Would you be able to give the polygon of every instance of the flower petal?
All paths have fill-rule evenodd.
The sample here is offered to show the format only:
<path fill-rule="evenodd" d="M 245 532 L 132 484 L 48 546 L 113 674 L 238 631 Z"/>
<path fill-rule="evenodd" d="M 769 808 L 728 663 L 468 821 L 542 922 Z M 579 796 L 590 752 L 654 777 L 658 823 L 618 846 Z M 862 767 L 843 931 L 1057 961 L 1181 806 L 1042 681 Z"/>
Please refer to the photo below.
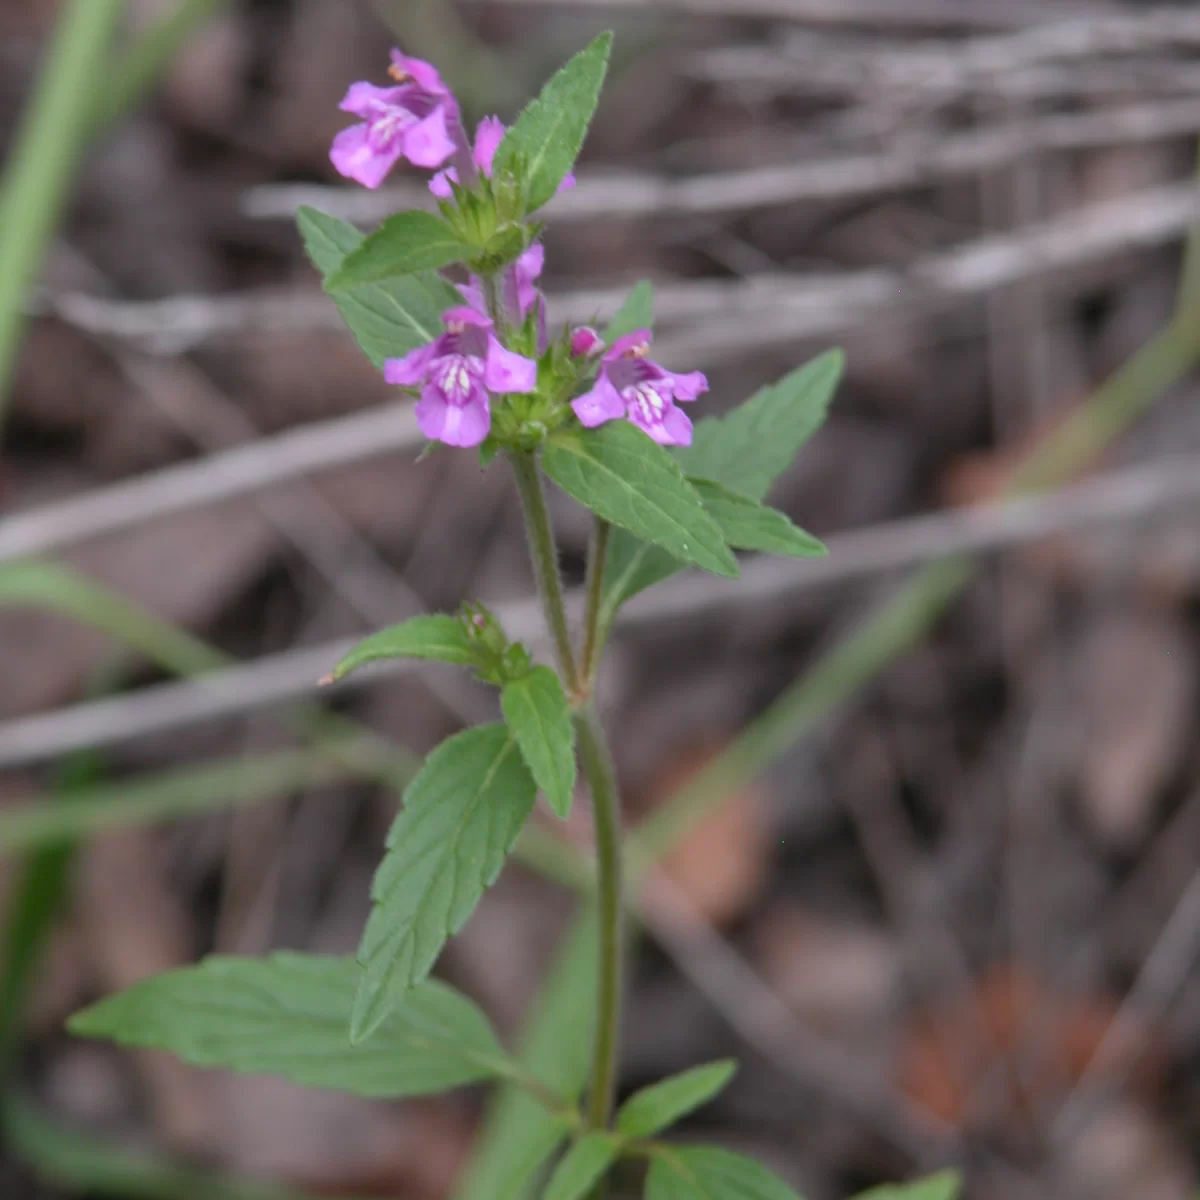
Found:
<path fill-rule="evenodd" d="M 688 446 L 692 443 L 693 425 L 687 414 L 672 405 L 664 415 L 661 425 L 662 432 L 667 440 L 662 441 L 664 445 Z"/>
<path fill-rule="evenodd" d="M 559 184 L 556 190 L 556 194 L 568 191 L 574 189 L 577 185 L 577 180 L 574 173 L 568 173 Z"/>
<path fill-rule="evenodd" d="M 624 416 L 626 411 L 624 401 L 608 379 L 606 374 L 601 373 L 591 391 L 585 393 L 572 401 L 572 407 L 577 417 L 584 426 L 591 428 Z"/>
<path fill-rule="evenodd" d="M 390 53 L 391 62 L 394 69 L 410 78 L 418 87 L 439 97 L 451 97 L 450 89 L 446 86 L 436 68 L 427 61 L 407 56 L 398 49 L 392 49 Z"/>
<path fill-rule="evenodd" d="M 618 338 L 604 355 L 604 361 L 612 361 L 626 356 L 632 351 L 649 345 L 652 340 L 652 333 L 648 330 L 640 329 Z"/>
<path fill-rule="evenodd" d="M 491 116 L 482 119 L 477 126 L 473 152 L 474 161 L 483 174 L 490 178 L 492 173 L 495 154 L 506 132 L 505 124 L 497 117 Z"/>
<path fill-rule="evenodd" d="M 465 447 L 478 445 L 486 438 L 490 429 L 490 414 L 486 392 L 481 388 L 475 389 L 464 405 L 450 404 L 434 386 L 428 386 L 415 410 L 419 426 L 426 437 L 452 446 Z"/>
<path fill-rule="evenodd" d="M 505 272 L 506 303 L 517 311 L 522 321 L 541 299 L 541 295 L 534 283 L 543 271 L 545 251 L 542 244 L 536 243 L 529 247 L 521 254 L 512 268 Z"/>
<path fill-rule="evenodd" d="M 395 106 L 405 94 L 404 89 L 396 87 L 381 88 L 367 82 L 358 82 L 351 84 L 339 106 L 341 110 L 370 121 L 384 114 L 387 109 Z"/>
<path fill-rule="evenodd" d="M 448 310 L 442 314 L 442 322 L 448 327 L 453 324 L 482 327 L 488 329 L 492 328 L 492 321 L 486 314 L 471 306 L 458 306 Z"/>
<path fill-rule="evenodd" d="M 689 402 L 695 400 L 700 395 L 707 391 L 709 386 L 707 378 L 703 372 L 696 371 L 691 373 L 679 374 L 666 372 L 667 377 L 673 381 L 674 387 L 674 397 L 675 401 Z"/>
<path fill-rule="evenodd" d="M 672 405 L 668 406 L 660 417 L 648 419 L 645 406 L 630 405 L 628 412 L 629 421 L 661 445 L 681 445 L 690 444 L 692 428 L 692 424 L 683 412 Z M 687 441 L 677 440 L 681 434 Z"/>
<path fill-rule="evenodd" d="M 437 199 L 448 200 L 454 195 L 450 183 L 458 183 L 458 175 L 454 166 L 435 173 L 429 183 L 429 190 Z"/>
<path fill-rule="evenodd" d="M 439 104 L 429 115 L 408 129 L 403 136 L 403 153 L 414 165 L 427 168 L 439 167 L 454 154 L 455 146 L 447 131 L 445 108 Z"/>
<path fill-rule="evenodd" d="M 401 151 L 399 143 L 389 148 L 378 149 L 370 142 L 368 125 L 360 124 L 343 129 L 335 138 L 330 151 L 331 161 L 340 174 L 357 182 L 370 189 L 378 188 L 400 157 Z"/>
<path fill-rule="evenodd" d="M 438 350 L 438 341 L 417 348 L 400 358 L 392 358 L 385 361 L 383 370 L 385 380 L 388 384 L 403 386 L 417 386 L 424 381 L 428 373 L 431 362 Z"/>
<path fill-rule="evenodd" d="M 504 347 L 494 335 L 489 335 L 484 381 L 489 390 L 496 393 L 528 393 L 535 390 L 537 382 L 537 363 Z"/>
<path fill-rule="evenodd" d="M 481 279 L 477 276 L 471 275 L 467 283 L 458 285 L 458 289 L 470 308 L 482 315 L 486 315 L 486 302 Z"/>
<path fill-rule="evenodd" d="M 604 348 L 605 344 L 596 330 L 588 326 L 580 326 L 573 331 L 570 341 L 570 350 L 572 355 L 576 357 L 591 357 L 601 352 Z"/>

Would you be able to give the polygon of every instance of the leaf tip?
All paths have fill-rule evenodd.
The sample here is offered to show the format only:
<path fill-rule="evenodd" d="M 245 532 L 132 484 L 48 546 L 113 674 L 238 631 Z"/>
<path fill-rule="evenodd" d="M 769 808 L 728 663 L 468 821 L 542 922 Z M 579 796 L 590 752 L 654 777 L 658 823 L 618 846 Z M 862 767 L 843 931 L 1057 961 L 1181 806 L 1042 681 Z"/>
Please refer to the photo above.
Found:
<path fill-rule="evenodd" d="M 349 1037 L 351 1046 L 359 1046 L 371 1038 L 384 1022 L 390 1012 L 386 998 L 387 989 L 371 982 L 365 973 L 359 984 L 356 994 L 350 1022 Z"/>

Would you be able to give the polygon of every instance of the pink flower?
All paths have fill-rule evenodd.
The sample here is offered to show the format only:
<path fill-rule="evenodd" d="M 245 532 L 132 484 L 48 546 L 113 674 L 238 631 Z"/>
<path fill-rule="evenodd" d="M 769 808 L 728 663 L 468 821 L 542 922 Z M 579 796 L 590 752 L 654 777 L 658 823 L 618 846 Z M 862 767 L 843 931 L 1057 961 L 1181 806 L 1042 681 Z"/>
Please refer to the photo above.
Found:
<path fill-rule="evenodd" d="M 472 156 L 476 167 L 487 179 L 492 177 L 495 155 L 507 129 L 497 116 L 484 117 L 477 127 Z M 459 176 L 456 168 L 452 166 L 437 173 L 430 182 L 430 191 L 440 199 L 450 199 L 452 195 L 451 182 L 459 183 Z M 558 192 L 568 190 L 577 184 L 574 174 L 568 174 L 559 185 Z"/>
<path fill-rule="evenodd" d="M 596 330 L 588 326 L 580 326 L 573 331 L 570 341 L 570 353 L 576 357 L 593 357 L 601 352 L 604 348 L 604 342 Z"/>
<path fill-rule="evenodd" d="M 442 317 L 446 332 L 430 343 L 400 358 L 386 360 L 383 373 L 388 383 L 421 388 L 421 397 L 415 410 L 419 426 L 426 437 L 459 447 L 476 446 L 486 439 L 490 429 L 489 393 L 529 393 L 536 388 L 537 366 L 533 361 L 506 349 L 495 336 L 491 320 L 473 308 L 464 306 L 448 310 Z"/>
<path fill-rule="evenodd" d="M 692 442 L 692 422 L 676 405 L 694 400 L 709 388 L 707 380 L 702 372 L 678 374 L 666 370 L 648 358 L 651 333 L 641 329 L 620 338 L 604 353 L 599 374 L 593 388 L 573 401 L 572 406 L 583 426 L 594 427 L 620 417 L 626 418 L 660 444 L 687 446 Z"/>
<path fill-rule="evenodd" d="M 544 247 L 537 242 L 522 252 L 515 263 L 504 269 L 499 278 L 500 290 L 499 299 L 507 320 L 522 323 L 536 308 L 540 348 L 544 350 L 546 321 L 545 298 L 535 284 L 542 272 L 544 264 Z M 486 315 L 487 307 L 482 282 L 478 276 L 472 275 L 460 290 L 472 308 Z"/>
<path fill-rule="evenodd" d="M 428 168 L 439 167 L 456 152 L 454 133 L 461 128 L 457 102 L 432 65 L 392 50 L 390 73 L 399 86 L 383 88 L 362 81 L 351 85 L 339 108 L 363 119 L 361 123 L 340 131 L 332 144 L 331 159 L 338 172 L 372 189 L 377 188 L 400 159 L 406 158 L 416 166 Z"/>

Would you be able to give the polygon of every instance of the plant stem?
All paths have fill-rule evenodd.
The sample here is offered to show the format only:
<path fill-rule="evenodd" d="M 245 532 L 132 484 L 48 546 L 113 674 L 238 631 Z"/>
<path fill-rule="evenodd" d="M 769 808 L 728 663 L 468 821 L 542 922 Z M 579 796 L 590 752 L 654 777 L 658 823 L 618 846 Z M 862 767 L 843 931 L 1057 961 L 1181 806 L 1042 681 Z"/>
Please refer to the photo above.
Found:
<path fill-rule="evenodd" d="M 543 487 L 536 460 L 532 452 L 512 451 L 509 455 L 525 515 L 530 550 L 538 591 L 547 625 L 551 634 L 564 684 L 570 694 L 577 692 L 580 682 L 566 613 L 556 547 Z"/>
<path fill-rule="evenodd" d="M 599 928 L 597 1012 L 587 1120 L 591 1129 L 606 1129 L 610 1123 L 615 1094 L 622 991 L 623 937 L 622 852 L 619 796 L 610 751 L 593 703 L 589 700 L 573 714 L 581 764 L 592 797 L 597 863 L 597 893 Z M 570 691 L 578 698 L 587 686 L 578 673 L 572 649 L 558 569 L 557 553 L 537 463 L 532 454 L 513 451 L 510 456 L 524 508 L 533 563 L 544 614 L 558 651 L 560 666 Z M 598 531 L 592 548 L 593 558 L 604 550 L 605 536 Z M 601 573 L 593 562 L 592 580 Z M 599 594 L 598 582 L 588 590 Z M 589 604 L 590 615 L 599 606 Z"/>
<path fill-rule="evenodd" d="M 601 644 L 600 614 L 605 566 L 611 532 L 611 524 L 597 516 L 595 520 L 589 554 L 586 584 L 586 605 L 580 667 L 580 680 L 584 688 L 590 693 L 595 681 Z"/>
<path fill-rule="evenodd" d="M 2 413 L 22 336 L 26 290 L 36 274 L 56 225 L 102 88 L 100 67 L 111 50 L 114 32 L 125 7 L 124 0 L 69 0 L 61 13 L 32 98 L 24 114 L 0 189 L 0 354 L 0 418 Z"/>
<path fill-rule="evenodd" d="M 592 797 L 597 861 L 597 896 L 599 927 L 599 966 L 596 1022 L 587 1121 L 592 1129 L 606 1129 L 610 1123 L 615 1096 L 623 984 L 623 921 L 624 917 L 620 801 L 607 740 L 591 702 L 574 716 L 581 761 Z"/>

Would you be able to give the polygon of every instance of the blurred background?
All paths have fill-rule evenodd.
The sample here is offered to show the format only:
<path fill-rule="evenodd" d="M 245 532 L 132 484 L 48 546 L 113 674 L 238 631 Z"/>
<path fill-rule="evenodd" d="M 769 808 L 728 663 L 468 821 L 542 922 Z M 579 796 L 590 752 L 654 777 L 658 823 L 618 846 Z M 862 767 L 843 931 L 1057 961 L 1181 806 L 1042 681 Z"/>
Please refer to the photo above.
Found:
<path fill-rule="evenodd" d="M 438 739 L 493 713 L 492 695 L 443 669 L 367 674 L 316 710 L 313 687 L 346 640 L 420 610 L 484 598 L 529 637 L 537 628 L 514 491 L 500 465 L 482 474 L 472 454 L 418 455 L 410 420 L 337 322 L 291 222 L 299 202 L 369 225 L 400 205 L 428 202 L 415 171 L 374 195 L 344 187 L 326 158 L 348 82 L 384 79 L 390 45 L 435 61 L 471 117 L 514 114 L 556 66 L 604 26 L 617 30 L 613 71 L 572 192 L 548 209 L 546 285 L 554 321 L 604 317 L 641 277 L 657 284 L 657 358 L 712 380 L 697 414 L 720 413 L 834 343 L 849 359 L 830 417 L 771 498 L 832 549 L 823 562 L 750 562 L 738 587 L 688 574 L 632 605 L 611 649 L 602 695 L 632 823 L 654 819 L 663 864 L 644 893 L 626 1029 L 622 1090 L 721 1055 L 744 1064 L 729 1091 L 680 1130 L 755 1154 L 814 1200 L 957 1162 L 973 1198 L 1187 1200 L 1200 1175 L 1200 406 L 1200 266 L 1184 243 L 1199 214 L 1200 8 L 1078 0 L 127 0 L 0 3 L 0 136 L 6 167 L 0 236 L 0 348 L 4 390 L 0 538 L 0 1052 L 5 1070 L 0 1196 L 21 1200 L 93 1196 L 280 1200 L 298 1194 L 506 1200 L 468 1173 L 488 1110 L 476 1092 L 393 1106 L 212 1073 L 67 1037 L 64 1018 L 89 1000 L 210 952 L 353 951 L 400 780 Z M 561 872 L 561 828 L 542 812 L 532 837 L 438 967 L 485 1007 L 505 1036 L 518 1043 L 577 906 Z M 116 41 L 60 58 L 60 104 L 25 126 L 57 19 L 96 20 L 112 8 Z M 568 582 L 580 583 L 588 529 L 583 512 L 554 496 Z M 589 816 L 580 804 L 565 837 L 586 846 Z M 723 785 L 699 772 L 730 751 Z"/>

